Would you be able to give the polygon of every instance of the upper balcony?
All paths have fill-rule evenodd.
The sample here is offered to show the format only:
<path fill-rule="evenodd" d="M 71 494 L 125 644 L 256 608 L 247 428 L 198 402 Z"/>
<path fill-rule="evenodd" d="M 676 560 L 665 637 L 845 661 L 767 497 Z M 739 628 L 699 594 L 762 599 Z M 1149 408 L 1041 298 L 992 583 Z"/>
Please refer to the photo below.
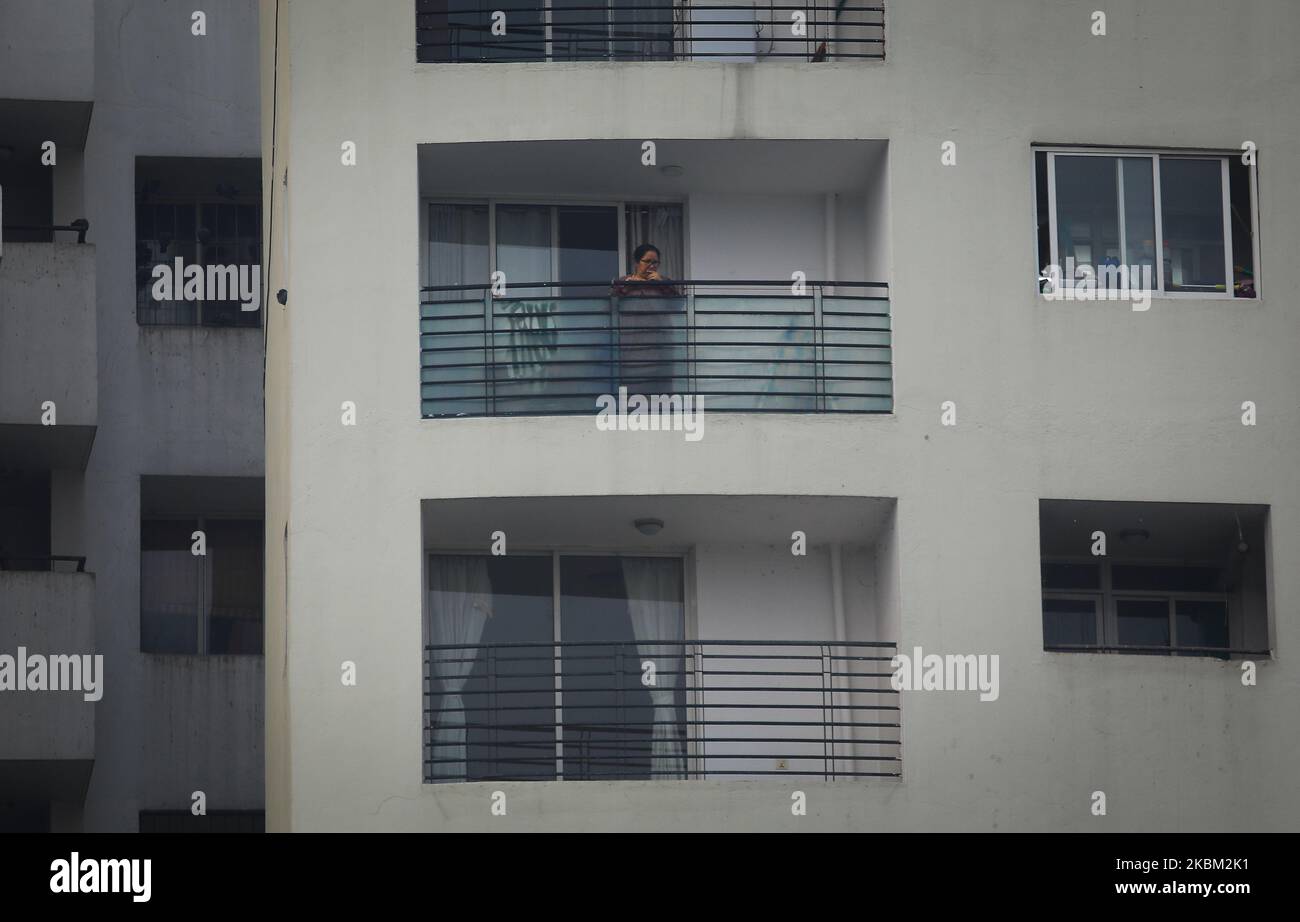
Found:
<path fill-rule="evenodd" d="M 883 60 L 885 53 L 884 5 L 878 0 L 827 0 L 809 5 L 780 5 L 741 0 L 598 0 L 594 3 L 577 0 L 416 0 L 417 62 L 424 63 L 505 62 L 684 61 L 756 62 L 769 60 L 814 62 Z"/>
<path fill-rule="evenodd" d="M 894 408 L 884 141 L 660 141 L 655 164 L 645 164 L 640 143 L 609 141 L 424 145 L 420 153 L 423 251 L 420 300 L 421 410 L 425 417 L 595 414 L 606 397 L 620 400 L 619 394 L 689 398 L 703 411 L 784 413 L 889 413 Z"/>
<path fill-rule="evenodd" d="M 95 301 L 95 248 L 74 242 L 30 243 L 4 243 L 0 264 L 0 456 L 7 466 L 25 469 L 85 469 L 97 427 L 97 375 Z"/>
<path fill-rule="evenodd" d="M 0 4 L 0 101 L 27 100 L 91 101 L 94 97 L 94 72 L 95 0 L 40 0 L 40 2 L 9 2 Z"/>

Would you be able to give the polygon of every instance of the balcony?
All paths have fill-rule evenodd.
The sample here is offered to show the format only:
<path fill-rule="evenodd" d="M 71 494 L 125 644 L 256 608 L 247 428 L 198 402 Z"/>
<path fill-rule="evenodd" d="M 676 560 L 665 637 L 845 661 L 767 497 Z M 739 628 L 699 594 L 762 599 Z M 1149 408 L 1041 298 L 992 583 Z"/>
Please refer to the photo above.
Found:
<path fill-rule="evenodd" d="M 95 314 L 95 248 L 91 245 L 68 242 L 44 243 L 5 243 L 0 268 L 0 457 L 8 467 L 27 469 L 85 469 L 97 425 L 97 349 Z"/>
<path fill-rule="evenodd" d="M 83 796 L 95 755 L 95 705 L 81 690 L 6 690 L 0 697 L 0 792 L 26 803 L 77 802 Z M 93 612 L 94 576 L 84 572 L 84 558 L 46 559 L 0 558 L 0 596 L 5 610 L 0 622 L 0 654 L 18 659 L 20 646 L 28 656 L 83 655 L 95 653 L 95 634 Z M 102 670 L 96 670 L 96 678 L 102 683 Z"/>
<path fill-rule="evenodd" d="M 883 4 L 822 2 L 811 5 L 763 5 L 753 2 L 688 2 L 684 0 L 644 0 L 634 4 L 548 0 L 482 3 L 477 0 L 416 0 L 417 62 L 432 63 L 563 61 L 702 61 L 751 62 L 773 60 L 813 62 L 883 60 L 885 52 L 884 9 Z"/>
<path fill-rule="evenodd" d="M 894 500 L 876 496 L 672 495 L 550 496 L 423 500 L 425 566 L 423 736 L 425 782 L 508 780 L 671 780 L 794 778 L 833 780 L 893 779 L 902 775 L 900 696 L 890 682 L 900 623 Z M 485 520 L 510 538 L 509 555 L 489 555 L 481 540 Z M 792 554 L 791 533 L 814 522 L 819 542 Z"/>
<path fill-rule="evenodd" d="M 612 295 L 608 283 L 519 284 L 505 289 L 504 297 L 494 297 L 489 287 L 424 288 L 421 306 L 421 393 L 423 417 L 593 414 L 599 395 L 640 394 L 696 396 L 708 410 L 755 412 L 887 413 L 892 410 L 891 342 L 888 291 L 883 283 L 811 282 L 796 295 L 790 282 L 653 282 Z"/>
<path fill-rule="evenodd" d="M 553 780 L 692 780 L 729 777 L 801 777 L 828 780 L 900 776 L 901 753 L 898 693 L 889 686 L 895 643 L 823 643 L 792 641 L 698 641 L 694 642 L 431 645 L 426 648 L 426 781 Z"/>
<path fill-rule="evenodd" d="M 91 101 L 94 97 L 95 0 L 40 0 L 40 2 L 9 2 L 0 4 L 0 100 Z M 90 116 L 88 104 L 84 115 Z"/>

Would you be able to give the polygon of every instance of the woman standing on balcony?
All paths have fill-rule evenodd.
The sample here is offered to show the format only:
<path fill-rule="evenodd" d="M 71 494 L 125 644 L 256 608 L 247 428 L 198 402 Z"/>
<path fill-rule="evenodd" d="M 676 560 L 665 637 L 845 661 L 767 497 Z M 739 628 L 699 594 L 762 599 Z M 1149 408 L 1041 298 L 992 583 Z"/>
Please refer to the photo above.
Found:
<path fill-rule="evenodd" d="M 659 274 L 660 251 L 652 244 L 642 244 L 634 250 L 633 259 L 635 265 L 633 273 L 615 280 L 610 291 L 614 299 L 633 298 L 678 299 L 672 302 L 629 304 L 617 308 L 619 339 L 618 355 L 619 383 L 635 394 L 670 394 L 678 392 L 678 362 L 685 363 L 685 305 L 678 287 Z"/>
<path fill-rule="evenodd" d="M 612 294 L 621 297 L 681 297 L 680 293 L 674 285 L 658 273 L 661 258 L 659 250 L 652 244 L 642 244 L 634 250 L 633 259 L 635 264 L 633 273 L 616 279 L 612 287 Z"/>

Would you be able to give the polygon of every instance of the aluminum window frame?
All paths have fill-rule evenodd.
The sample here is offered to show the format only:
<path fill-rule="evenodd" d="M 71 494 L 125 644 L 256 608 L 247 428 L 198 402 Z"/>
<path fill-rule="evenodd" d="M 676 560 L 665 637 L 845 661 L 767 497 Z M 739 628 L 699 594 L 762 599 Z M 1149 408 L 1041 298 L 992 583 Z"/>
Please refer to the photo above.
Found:
<path fill-rule="evenodd" d="M 1159 647 L 1171 655 L 1189 651 L 1179 650 L 1177 635 L 1177 601 L 1220 601 L 1224 607 L 1228 640 L 1224 650 L 1226 655 L 1232 648 L 1232 638 L 1236 615 L 1231 593 L 1166 590 L 1114 589 L 1112 571 L 1113 566 L 1152 566 L 1185 569 L 1210 568 L 1223 569 L 1222 562 L 1195 560 L 1115 560 L 1109 557 L 1063 556 L 1040 556 L 1040 574 L 1042 563 L 1096 564 L 1100 569 L 1100 588 L 1096 590 L 1058 589 L 1042 585 L 1040 575 L 1040 590 L 1042 598 L 1088 598 L 1101 600 L 1101 621 L 1098 626 L 1098 643 L 1092 647 L 1083 647 L 1068 652 L 1125 653 L 1149 654 L 1144 650 L 1112 650 L 1119 647 L 1117 602 L 1127 600 L 1166 600 L 1170 642 L 1167 647 Z M 1212 657 L 1216 654 L 1197 651 L 1193 655 Z M 1046 635 L 1044 630 L 1043 642 L 1046 646 Z"/>
<path fill-rule="evenodd" d="M 1154 224 L 1156 240 L 1155 288 L 1151 293 L 1153 298 L 1176 300 L 1181 299 L 1222 300 L 1237 302 L 1259 302 L 1262 298 L 1259 234 L 1259 213 L 1257 183 L 1258 162 L 1248 165 L 1248 196 L 1251 206 L 1250 227 L 1255 297 L 1238 297 L 1234 293 L 1233 251 L 1229 158 L 1242 156 L 1243 150 L 1112 147 L 1089 145 L 1031 144 L 1031 173 L 1036 183 L 1036 153 L 1046 154 L 1049 237 L 1049 258 L 1052 265 L 1061 266 L 1059 251 L 1055 160 L 1058 155 L 1111 157 L 1122 163 L 1124 157 L 1148 157 L 1152 158 Z M 1161 188 L 1162 184 L 1161 162 L 1174 159 L 1220 160 L 1220 206 L 1224 237 L 1225 291 L 1166 291 L 1164 279 L 1164 241 Z M 1127 259 L 1123 244 L 1126 232 L 1123 223 L 1123 184 L 1116 189 L 1120 218 L 1121 255 Z M 1040 221 L 1036 192 L 1032 197 L 1035 229 Z M 1046 300 L 1046 295 L 1039 291 L 1039 296 Z M 1039 265 L 1036 275 L 1043 269 Z"/>
<path fill-rule="evenodd" d="M 699 638 L 694 587 L 694 558 L 692 549 L 664 548 L 649 550 L 619 550 L 611 552 L 610 548 L 578 545 L 557 545 L 548 547 L 524 546 L 499 556 L 551 558 L 552 644 L 557 647 L 562 644 L 562 588 L 560 584 L 561 557 L 645 557 L 675 559 L 680 561 L 682 569 L 683 640 L 687 644 Z M 425 545 L 424 550 L 422 612 L 422 686 L 425 656 L 423 648 L 429 644 L 426 629 L 431 613 L 428 608 L 430 557 L 442 556 L 492 557 L 491 552 L 458 545 L 446 549 Z M 557 650 L 554 662 L 558 664 L 555 676 L 555 749 L 556 781 L 564 781 L 562 651 Z M 689 689 L 684 675 L 682 685 L 686 692 L 684 708 L 687 713 L 683 744 L 689 775 L 700 756 L 692 723 L 692 710 L 698 708 L 696 697 Z M 424 734 L 431 727 L 422 720 L 421 733 L 422 759 L 425 747 Z"/>

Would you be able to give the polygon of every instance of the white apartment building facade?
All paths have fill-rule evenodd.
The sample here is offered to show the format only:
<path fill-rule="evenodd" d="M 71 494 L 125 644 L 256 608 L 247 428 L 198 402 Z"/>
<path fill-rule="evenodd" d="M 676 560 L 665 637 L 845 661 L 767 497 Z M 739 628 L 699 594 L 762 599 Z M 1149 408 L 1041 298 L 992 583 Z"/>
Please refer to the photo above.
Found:
<path fill-rule="evenodd" d="M 25 688 L 0 678 L 0 830 L 115 832 L 261 828 L 263 806 L 261 565 L 263 482 L 261 309 L 245 311 L 231 298 L 153 297 L 155 266 L 259 265 L 261 241 L 256 5 L 239 1 L 204 4 L 201 26 L 190 8 L 158 0 L 7 0 L 0 4 L 0 618 L 0 665 L 23 673 Z M 30 685 L 20 657 L 102 657 L 93 692 Z M 205 552 L 192 553 L 201 530 Z"/>
<path fill-rule="evenodd" d="M 268 830 L 1107 830 L 1283 830 L 1300 820 L 1295 784 L 1300 421 L 1300 308 L 1285 279 L 1300 232 L 1296 48 L 1300 11 L 1284 0 L 1105 3 L 910 0 L 790 10 L 745 3 L 615 5 L 581 20 L 561 5 L 267 0 L 260 10 L 266 309 L 266 802 Z M 623 392 L 682 397 L 676 428 L 597 416 Z M 1099 298 L 1095 276 L 1134 267 L 1123 297 Z M 645 259 L 667 282 L 620 282 Z M 917 660 L 915 681 L 896 688 L 897 656 Z"/>

